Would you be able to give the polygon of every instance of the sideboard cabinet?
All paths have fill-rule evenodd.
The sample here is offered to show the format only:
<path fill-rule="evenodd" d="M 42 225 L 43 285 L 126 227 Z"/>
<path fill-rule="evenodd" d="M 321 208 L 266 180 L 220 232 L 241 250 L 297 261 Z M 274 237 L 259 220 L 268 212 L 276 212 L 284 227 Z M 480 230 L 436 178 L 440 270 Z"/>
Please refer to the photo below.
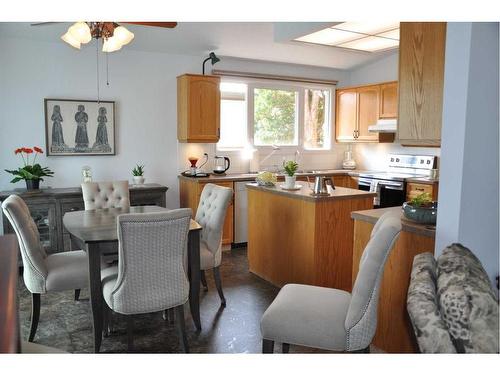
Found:
<path fill-rule="evenodd" d="M 75 188 L 51 188 L 29 191 L 22 189 L 0 192 L 0 201 L 5 200 L 9 195 L 14 194 L 19 196 L 25 201 L 38 228 L 42 245 L 47 253 L 53 253 L 71 250 L 69 235 L 63 224 L 63 217 L 66 212 L 84 210 L 84 203 L 81 188 L 76 186 Z M 130 185 L 130 198 L 132 206 L 155 205 L 166 207 L 166 195 L 167 187 L 157 184 L 146 184 L 141 186 L 135 185 Z M 5 215 L 3 215 L 3 228 L 4 234 L 13 233 L 14 231 Z"/>

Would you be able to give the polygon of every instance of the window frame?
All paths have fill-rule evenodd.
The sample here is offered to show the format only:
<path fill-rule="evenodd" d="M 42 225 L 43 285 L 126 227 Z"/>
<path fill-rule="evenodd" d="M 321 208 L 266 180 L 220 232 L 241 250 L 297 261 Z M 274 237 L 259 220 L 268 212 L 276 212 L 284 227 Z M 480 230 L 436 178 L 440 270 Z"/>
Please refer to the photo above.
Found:
<path fill-rule="evenodd" d="M 247 142 L 250 147 L 256 150 L 260 154 L 272 151 L 273 145 L 254 145 L 254 89 L 271 89 L 293 91 L 297 92 L 297 128 L 298 145 L 278 145 L 280 149 L 276 151 L 276 154 L 288 154 L 297 150 L 301 153 L 310 154 L 331 152 L 334 144 L 335 98 L 336 85 L 318 84 L 276 80 L 244 79 L 233 77 L 222 77 L 222 82 L 243 83 L 247 85 L 247 91 L 246 95 L 247 105 Z M 328 132 L 328 147 L 324 148 L 311 149 L 304 147 L 304 139 L 305 123 L 304 119 L 305 105 L 305 89 L 320 90 L 325 90 L 329 91 L 329 99 L 327 105 L 327 110 L 325 113 L 329 127 Z M 237 147 L 217 147 L 215 148 L 220 151 L 241 151 L 245 148 Z"/>

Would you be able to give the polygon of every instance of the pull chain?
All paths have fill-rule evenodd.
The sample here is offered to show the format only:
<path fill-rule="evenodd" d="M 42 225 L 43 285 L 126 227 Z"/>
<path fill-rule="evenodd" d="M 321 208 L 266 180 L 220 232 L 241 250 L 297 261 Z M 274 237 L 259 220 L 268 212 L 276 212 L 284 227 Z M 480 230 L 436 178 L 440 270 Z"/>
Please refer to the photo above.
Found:
<path fill-rule="evenodd" d="M 108 58 L 109 54 L 107 51 L 106 56 L 106 85 L 109 86 L 109 63 Z"/>
<path fill-rule="evenodd" d="M 100 97 L 99 78 L 99 39 L 97 39 L 96 42 L 96 68 L 97 86 L 97 100 L 99 104 L 100 102 Z"/>

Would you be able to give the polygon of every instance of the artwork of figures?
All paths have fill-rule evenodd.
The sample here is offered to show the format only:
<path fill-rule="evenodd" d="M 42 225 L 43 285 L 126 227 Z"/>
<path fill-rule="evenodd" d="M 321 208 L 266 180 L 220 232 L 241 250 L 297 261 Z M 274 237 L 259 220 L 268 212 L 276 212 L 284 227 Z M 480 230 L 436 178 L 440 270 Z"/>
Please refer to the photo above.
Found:
<path fill-rule="evenodd" d="M 106 101 L 66 100 L 67 99 L 45 99 L 46 150 L 48 156 L 55 155 L 115 155 L 115 135 L 114 112 L 114 102 Z"/>

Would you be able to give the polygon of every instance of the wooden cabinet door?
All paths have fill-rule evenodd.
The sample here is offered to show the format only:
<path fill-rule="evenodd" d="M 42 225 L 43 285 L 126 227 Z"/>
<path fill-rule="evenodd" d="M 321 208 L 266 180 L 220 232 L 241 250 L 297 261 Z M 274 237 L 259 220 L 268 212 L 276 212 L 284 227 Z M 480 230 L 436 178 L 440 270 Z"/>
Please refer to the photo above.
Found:
<path fill-rule="evenodd" d="M 445 41 L 446 37 L 446 23 L 416 22 L 400 24 L 399 69 L 399 97 L 398 120 L 398 132 L 397 136 L 403 145 L 427 146 L 439 146 L 441 138 L 441 129 L 443 94 Z"/>
<path fill-rule="evenodd" d="M 396 81 L 392 83 L 389 83 L 380 85 L 380 99 L 379 114 L 379 118 L 383 119 L 386 118 L 397 118 L 398 97 L 397 94 L 398 85 Z"/>
<path fill-rule="evenodd" d="M 223 227 L 222 242 L 224 245 L 233 243 L 234 223 L 234 195 L 233 182 L 229 181 L 230 182 L 217 182 L 216 185 L 227 187 L 233 190 L 233 195 L 230 204 L 227 209 Z M 199 189 L 198 202 L 202 191 L 206 183 L 199 183 Z"/>
<path fill-rule="evenodd" d="M 357 89 L 358 97 L 358 129 L 357 140 L 365 142 L 370 141 L 378 142 L 378 133 L 370 133 L 368 130 L 368 126 L 375 125 L 379 117 L 379 85 L 374 86 L 370 86 L 359 88 Z"/>
<path fill-rule="evenodd" d="M 337 90 L 336 95 L 336 140 L 339 142 L 353 142 L 355 139 L 355 132 L 357 128 L 357 93 L 355 89 L 348 89 L 346 90 Z"/>
<path fill-rule="evenodd" d="M 194 142 L 213 143 L 218 142 L 220 135 L 220 92 L 219 88 L 220 78 L 215 76 L 206 76 L 189 74 L 178 77 L 177 103 L 178 121 L 178 140 L 182 142 Z"/>

